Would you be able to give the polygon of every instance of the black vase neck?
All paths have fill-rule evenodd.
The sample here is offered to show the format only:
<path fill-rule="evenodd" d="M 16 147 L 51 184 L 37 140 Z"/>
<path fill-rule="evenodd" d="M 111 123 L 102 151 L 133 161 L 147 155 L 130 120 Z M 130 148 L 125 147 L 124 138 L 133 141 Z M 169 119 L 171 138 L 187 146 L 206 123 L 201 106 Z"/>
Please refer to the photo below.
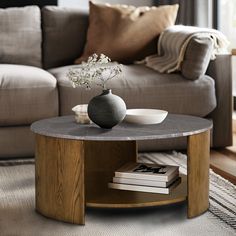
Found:
<path fill-rule="evenodd" d="M 105 95 L 113 93 L 112 92 L 112 90 L 110 89 L 104 89 L 102 93 L 102 95 Z"/>

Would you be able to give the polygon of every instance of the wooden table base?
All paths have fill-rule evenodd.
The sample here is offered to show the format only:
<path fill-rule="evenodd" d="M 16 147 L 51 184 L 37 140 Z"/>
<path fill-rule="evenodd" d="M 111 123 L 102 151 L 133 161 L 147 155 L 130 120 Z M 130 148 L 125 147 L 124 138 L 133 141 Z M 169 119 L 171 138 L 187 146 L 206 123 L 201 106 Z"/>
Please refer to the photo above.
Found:
<path fill-rule="evenodd" d="M 208 202 L 209 182 L 208 176 L 209 166 L 209 131 L 188 137 L 188 177 L 182 175 L 182 183 L 168 195 L 160 194 L 125 191 L 110 189 L 106 185 L 113 179 L 114 171 L 129 161 L 136 161 L 137 155 L 137 148 L 136 141 L 84 141 L 64 139 L 49 137 L 41 135 L 36 135 L 36 210 L 43 215 L 58 220 L 78 224 L 85 224 L 85 206 L 107 208 L 125 208 L 155 206 L 177 203 L 177 202 L 185 201 L 188 194 L 188 218 L 194 217 L 202 213 L 208 209 L 209 201 Z"/>
<path fill-rule="evenodd" d="M 210 130 L 202 133 L 194 135 L 188 137 L 188 159 L 187 163 L 188 179 L 188 217 L 191 218 L 199 215 L 205 212 L 209 207 L 209 182 L 210 148 Z"/>

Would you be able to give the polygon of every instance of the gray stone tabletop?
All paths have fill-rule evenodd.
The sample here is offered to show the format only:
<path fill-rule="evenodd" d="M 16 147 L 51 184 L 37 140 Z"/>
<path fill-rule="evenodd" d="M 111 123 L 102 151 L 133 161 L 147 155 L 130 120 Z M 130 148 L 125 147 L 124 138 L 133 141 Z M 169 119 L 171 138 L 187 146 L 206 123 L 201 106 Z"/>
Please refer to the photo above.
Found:
<path fill-rule="evenodd" d="M 206 119 L 201 118 L 192 116 L 182 115 L 168 114 L 166 118 L 163 122 L 159 124 L 149 125 L 140 125 L 123 122 L 116 126 L 111 129 L 103 129 L 94 124 L 77 124 L 75 121 L 74 116 L 65 116 L 46 119 L 34 122 L 31 126 L 31 130 L 35 133 L 42 135 L 53 137 L 68 139 L 84 140 L 107 141 L 117 141 L 140 140 L 161 139 L 178 137 L 191 135 L 203 132 L 212 128 L 212 122 Z"/>

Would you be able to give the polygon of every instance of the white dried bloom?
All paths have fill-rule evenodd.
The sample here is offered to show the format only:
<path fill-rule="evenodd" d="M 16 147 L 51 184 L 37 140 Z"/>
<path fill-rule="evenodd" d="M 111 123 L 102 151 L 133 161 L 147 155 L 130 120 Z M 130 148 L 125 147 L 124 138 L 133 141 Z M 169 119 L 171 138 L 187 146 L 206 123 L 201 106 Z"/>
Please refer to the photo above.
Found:
<path fill-rule="evenodd" d="M 105 55 L 101 53 L 99 57 L 97 54 L 94 54 L 88 58 L 87 62 L 82 62 L 80 66 L 76 69 L 70 69 L 68 73 L 67 74 L 68 79 L 72 82 L 72 87 L 84 86 L 88 89 L 92 88 L 91 87 L 91 84 L 94 83 L 98 86 L 103 87 L 101 88 L 106 89 L 106 84 L 108 81 L 122 73 L 122 65 L 120 64 L 111 64 L 111 59 Z"/>

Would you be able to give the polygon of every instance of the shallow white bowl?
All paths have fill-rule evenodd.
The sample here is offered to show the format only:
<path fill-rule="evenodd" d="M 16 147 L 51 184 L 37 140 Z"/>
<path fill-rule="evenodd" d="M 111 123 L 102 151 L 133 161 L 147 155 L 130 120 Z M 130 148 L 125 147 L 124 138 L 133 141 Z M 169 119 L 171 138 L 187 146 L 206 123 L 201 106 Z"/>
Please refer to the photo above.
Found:
<path fill-rule="evenodd" d="M 130 123 L 141 124 L 157 124 L 162 122 L 166 117 L 168 113 L 168 112 L 164 110 L 152 109 L 128 109 L 126 113 L 125 121 Z"/>

